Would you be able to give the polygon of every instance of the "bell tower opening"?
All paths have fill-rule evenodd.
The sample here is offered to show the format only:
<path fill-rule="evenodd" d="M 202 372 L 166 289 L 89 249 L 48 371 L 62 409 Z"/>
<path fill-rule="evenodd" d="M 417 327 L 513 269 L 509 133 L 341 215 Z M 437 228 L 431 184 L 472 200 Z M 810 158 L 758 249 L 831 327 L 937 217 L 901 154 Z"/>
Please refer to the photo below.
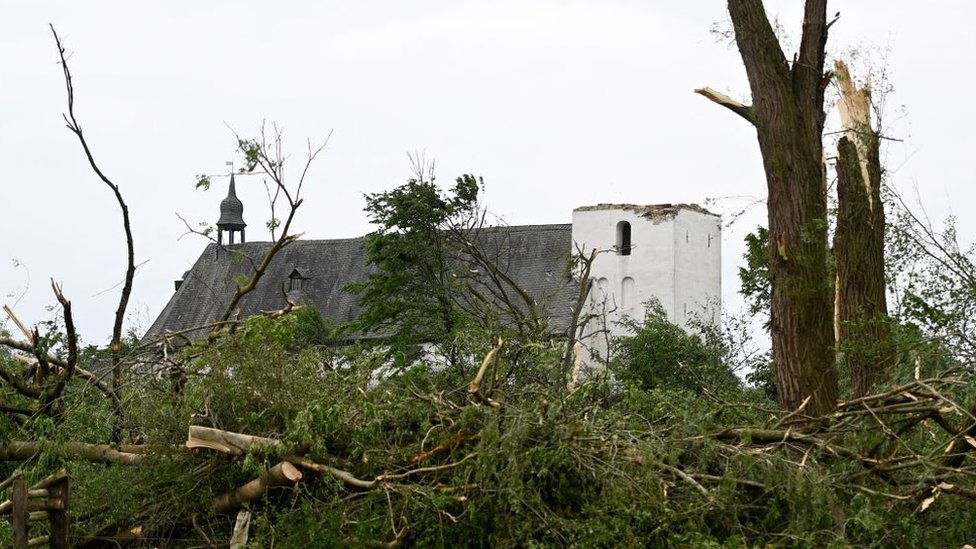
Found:
<path fill-rule="evenodd" d="M 630 255 L 632 250 L 631 235 L 631 224 L 627 221 L 621 221 L 617 223 L 616 230 L 616 251 L 618 255 Z"/>

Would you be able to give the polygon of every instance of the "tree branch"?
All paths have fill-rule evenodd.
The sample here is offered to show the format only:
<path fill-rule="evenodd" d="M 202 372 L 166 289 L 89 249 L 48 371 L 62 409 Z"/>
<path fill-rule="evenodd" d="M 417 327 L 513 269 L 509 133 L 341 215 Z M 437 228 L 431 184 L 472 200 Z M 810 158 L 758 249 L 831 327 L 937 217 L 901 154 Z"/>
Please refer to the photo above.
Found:
<path fill-rule="evenodd" d="M 708 87 L 700 88 L 694 90 L 697 94 L 701 95 L 714 102 L 728 109 L 737 114 L 746 120 L 752 125 L 756 124 L 755 112 L 752 106 L 743 104 L 736 101 L 726 95 L 716 91 Z"/>

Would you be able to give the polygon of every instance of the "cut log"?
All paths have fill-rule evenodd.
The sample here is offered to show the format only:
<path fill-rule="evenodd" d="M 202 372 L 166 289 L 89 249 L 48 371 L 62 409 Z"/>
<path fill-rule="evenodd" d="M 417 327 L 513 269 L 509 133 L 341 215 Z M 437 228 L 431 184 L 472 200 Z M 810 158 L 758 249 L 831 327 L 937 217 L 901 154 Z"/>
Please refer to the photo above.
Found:
<path fill-rule="evenodd" d="M 58 483 L 68 478 L 68 473 L 64 468 L 39 481 L 31 486 L 31 490 L 39 490 L 46 489 L 53 485 Z"/>
<path fill-rule="evenodd" d="M 245 453 L 253 446 L 260 444 L 275 446 L 281 446 L 281 442 L 274 439 L 243 434 L 200 426 L 190 426 L 187 440 L 185 444 L 186 448 L 205 448 L 237 456 Z"/>
<path fill-rule="evenodd" d="M 0 483 L 0 493 L 4 492 L 13 484 L 15 480 L 21 477 L 23 472 L 18 468 L 12 475 Z"/>
<path fill-rule="evenodd" d="M 213 501 L 214 510 L 218 513 L 224 514 L 236 511 L 246 503 L 263 497 L 272 488 L 293 485 L 303 477 L 302 473 L 289 462 L 283 461 L 267 471 L 257 478 L 241 486 L 234 490 L 217 497 Z"/>

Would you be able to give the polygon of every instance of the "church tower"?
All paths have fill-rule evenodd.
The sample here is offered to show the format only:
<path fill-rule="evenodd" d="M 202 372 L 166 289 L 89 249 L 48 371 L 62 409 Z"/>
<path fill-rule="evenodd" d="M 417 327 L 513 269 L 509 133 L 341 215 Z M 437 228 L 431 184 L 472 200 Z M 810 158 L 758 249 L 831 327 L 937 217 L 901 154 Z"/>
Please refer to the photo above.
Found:
<path fill-rule="evenodd" d="M 635 205 L 629 204 L 601 204 L 574 209 L 572 235 L 575 245 L 588 256 L 593 247 L 600 251 L 593 263 L 590 275 L 589 309 L 593 320 L 586 331 L 592 334 L 588 345 L 591 351 L 606 358 L 609 339 L 623 334 L 619 321 L 626 316 L 640 322 L 645 318 L 645 303 L 653 299 L 661 305 L 669 321 L 686 329 L 693 329 L 698 322 L 720 323 L 721 271 L 721 217 L 696 205 L 688 204 Z"/>
<path fill-rule="evenodd" d="M 245 243 L 245 230 L 246 224 L 243 219 L 243 203 L 236 197 L 236 192 L 234 175 L 231 173 L 228 195 L 220 204 L 220 217 L 217 223 L 218 231 L 218 244 L 223 245 L 223 232 L 227 230 L 229 239 L 228 244 L 231 245 L 235 244 L 234 233 L 240 232 L 240 243 Z"/>

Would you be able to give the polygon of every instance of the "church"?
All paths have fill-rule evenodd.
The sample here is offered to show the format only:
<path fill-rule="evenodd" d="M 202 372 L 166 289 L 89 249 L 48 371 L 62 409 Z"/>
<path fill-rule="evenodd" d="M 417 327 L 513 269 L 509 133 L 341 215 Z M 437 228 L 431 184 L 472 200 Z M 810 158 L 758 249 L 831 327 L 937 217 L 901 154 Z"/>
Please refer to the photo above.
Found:
<path fill-rule="evenodd" d="M 587 312 L 600 321 L 603 337 L 592 336 L 582 342 L 598 353 L 605 353 L 607 336 L 621 335 L 618 321 L 627 316 L 641 321 L 646 301 L 657 299 L 671 322 L 689 329 L 694 321 L 719 322 L 721 289 L 721 217 L 693 204 L 601 204 L 575 208 L 570 224 L 506 226 L 491 229 L 499 236 L 506 275 L 534 299 L 549 321 L 550 330 L 555 337 L 568 330 L 581 283 L 588 286 Z M 358 297 L 343 290 L 348 283 L 366 279 L 370 270 L 363 237 L 327 240 L 297 240 L 279 251 L 254 291 L 244 297 L 239 306 L 240 318 L 284 308 L 288 301 L 316 307 L 325 318 L 336 323 L 352 322 L 359 313 Z M 251 265 L 241 257 L 263 258 L 273 242 L 246 242 L 243 204 L 237 197 L 232 176 L 227 197 L 221 202 L 216 242 L 207 245 L 191 269 L 175 282 L 175 292 L 146 334 L 148 340 L 201 327 L 216 321 L 233 295 L 239 278 L 251 274 Z M 594 248 L 598 250 L 587 281 L 574 280 L 568 265 L 579 250 L 588 256 Z M 589 327 L 584 333 L 597 334 L 597 327 Z M 206 332 L 188 332 L 191 339 Z"/>

